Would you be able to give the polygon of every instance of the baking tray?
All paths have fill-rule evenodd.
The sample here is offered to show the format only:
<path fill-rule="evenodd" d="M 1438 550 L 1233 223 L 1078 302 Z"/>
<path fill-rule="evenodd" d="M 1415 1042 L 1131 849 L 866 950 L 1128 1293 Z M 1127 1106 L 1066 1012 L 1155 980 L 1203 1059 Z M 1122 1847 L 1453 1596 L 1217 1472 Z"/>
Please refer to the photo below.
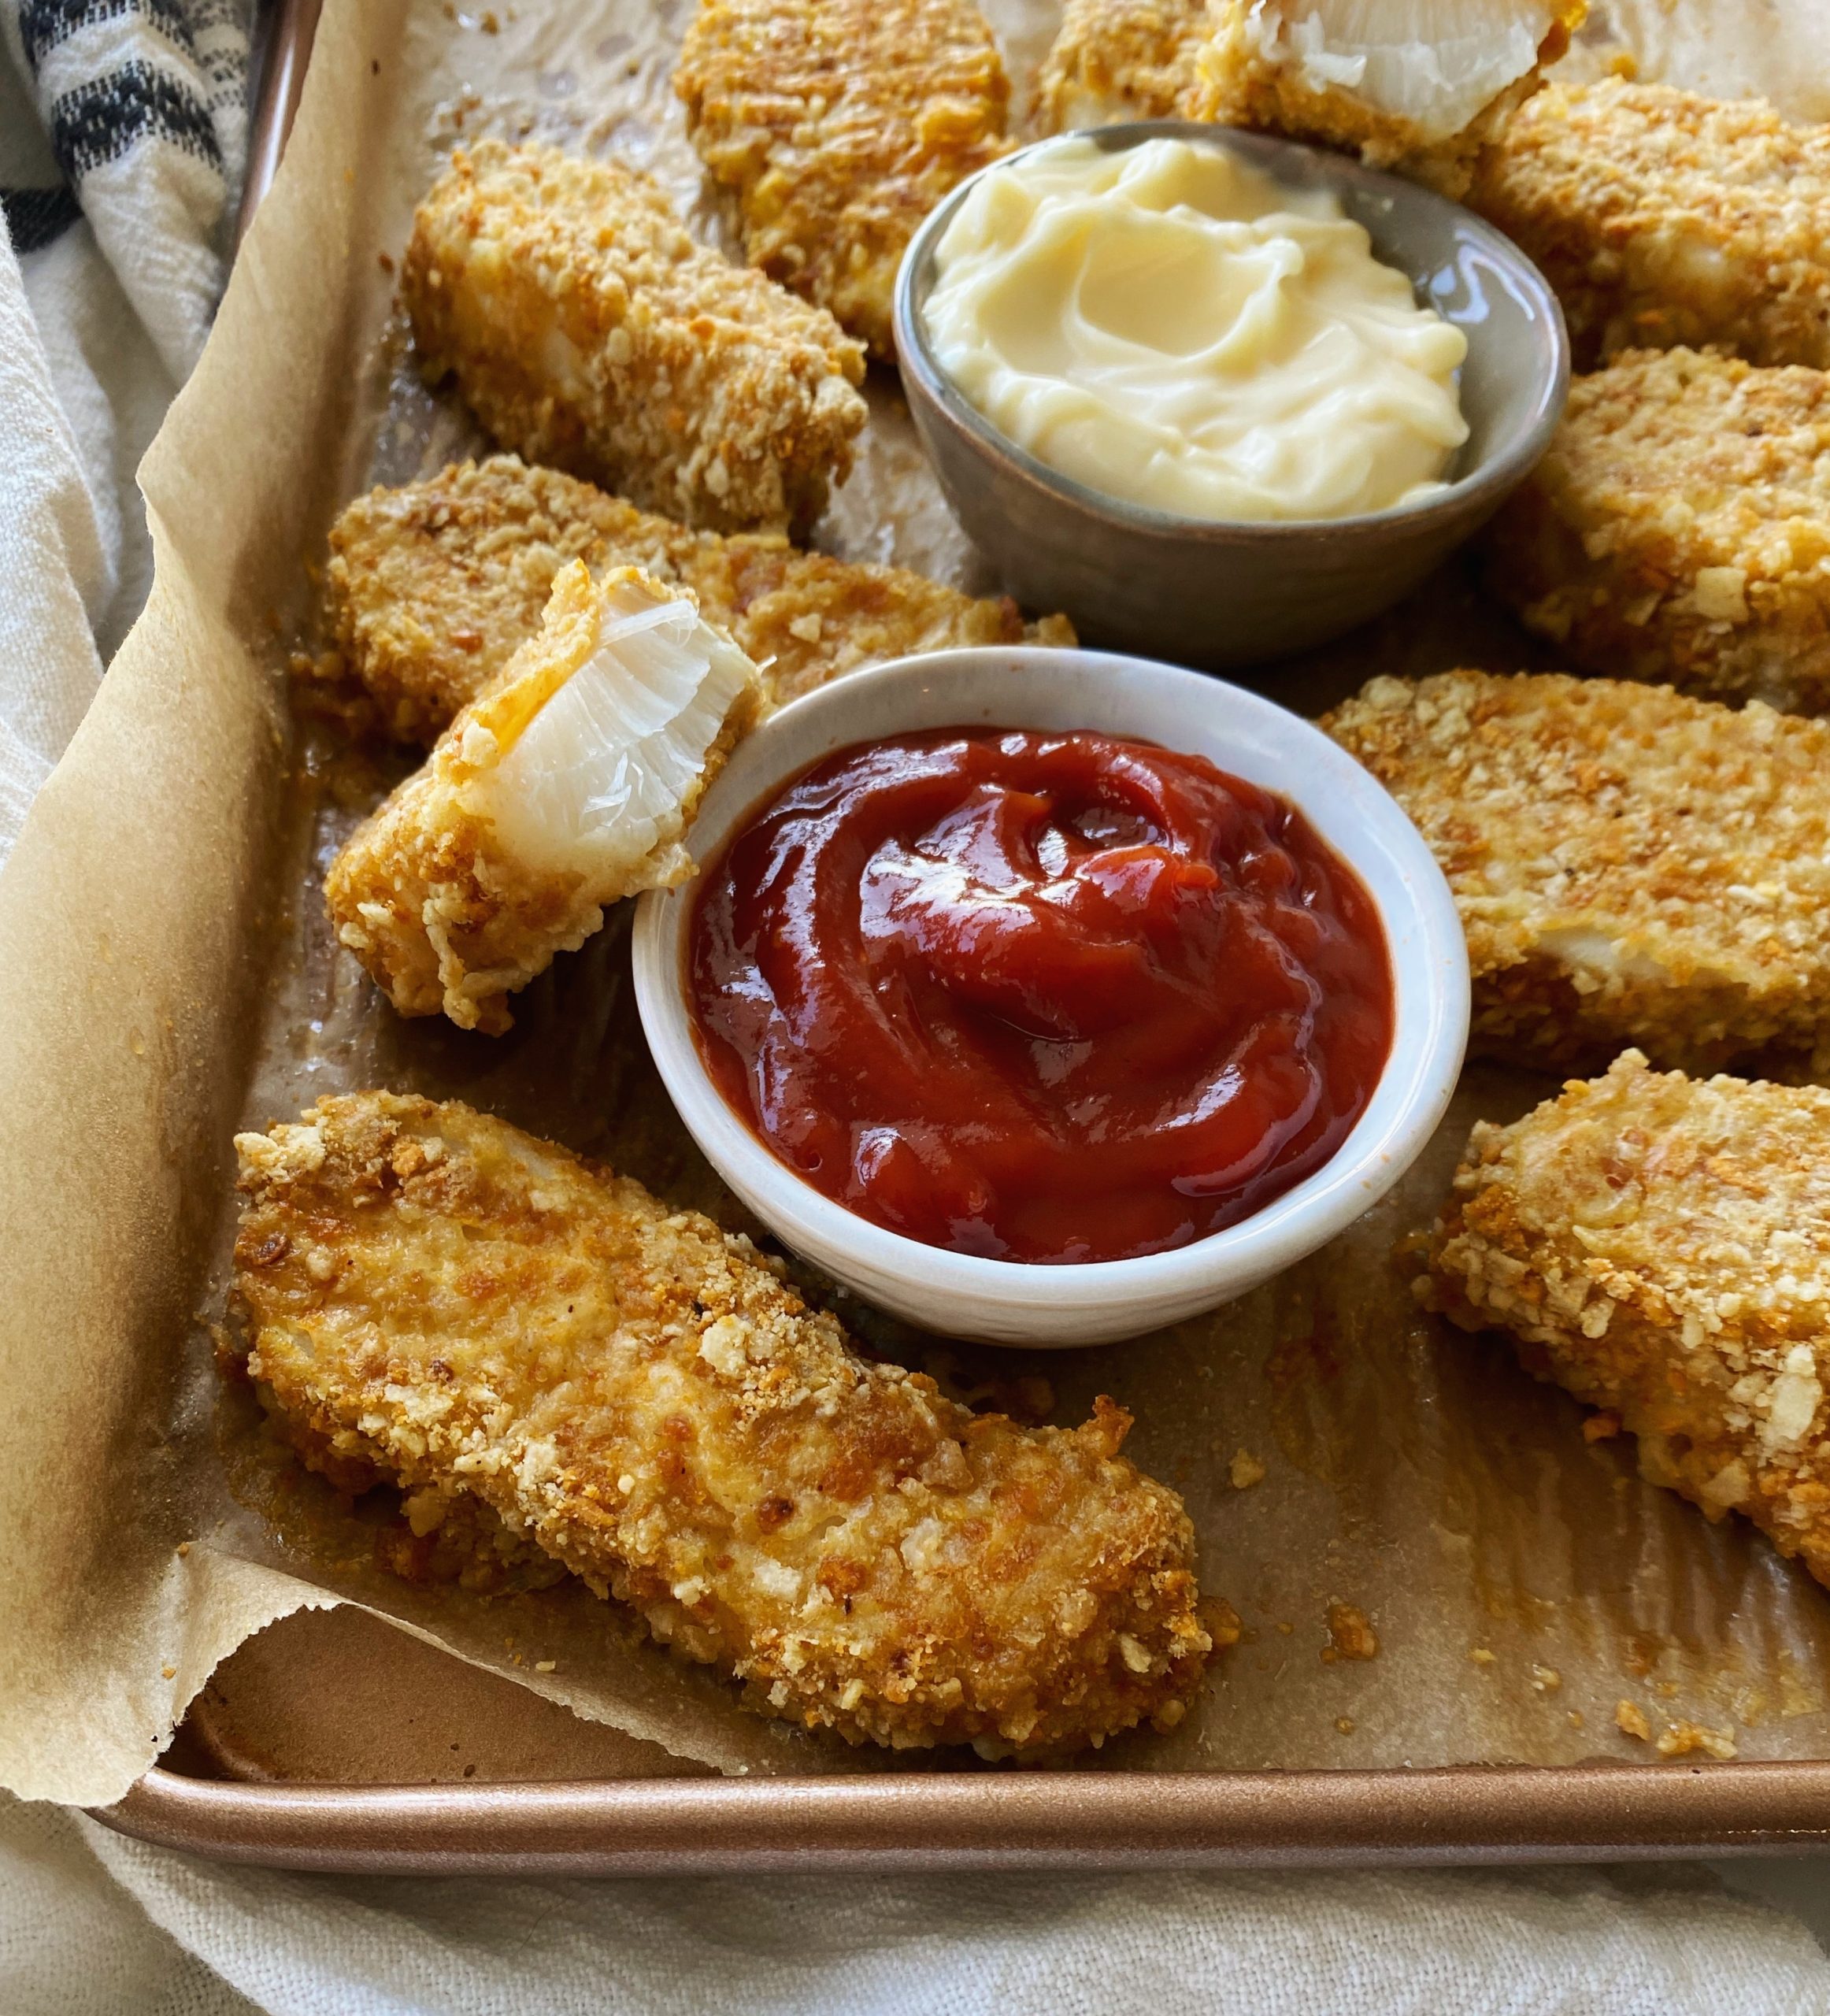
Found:
<path fill-rule="evenodd" d="M 449 1658 L 359 1609 L 291 1616 L 251 1640 L 219 1668 L 157 1765 L 120 1803 L 94 1815 L 119 1832 L 219 1859 L 321 1871 L 655 1875 L 800 1869 L 1083 1868 L 1461 1864 L 1830 1851 L 1830 1762 L 1144 1773 L 976 1770 L 747 1782 L 723 1778 Z M 241 227 L 271 185 L 299 99 L 320 0 L 269 0 L 257 24 L 254 99 Z"/>
<path fill-rule="evenodd" d="M 457 1662 L 359 1610 L 298 1615 L 269 1628 L 226 1661 L 193 1707 L 164 1761 L 99 1820 L 142 1839 L 222 1859 L 328 1872 L 646 1875 L 798 1870 L 1307 1866 L 1653 1858 L 1696 1852 L 1766 1854 L 1830 1848 L 1830 1762 L 1159 1773 L 1008 1771 L 747 1781 L 721 1778 Z"/>

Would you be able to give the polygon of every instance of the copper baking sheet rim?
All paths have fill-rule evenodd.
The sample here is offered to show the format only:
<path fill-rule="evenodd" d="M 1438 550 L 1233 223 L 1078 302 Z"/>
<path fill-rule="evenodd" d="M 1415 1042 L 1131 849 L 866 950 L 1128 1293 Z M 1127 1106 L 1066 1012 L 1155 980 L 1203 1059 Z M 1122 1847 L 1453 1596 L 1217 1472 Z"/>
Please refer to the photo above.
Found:
<path fill-rule="evenodd" d="M 643 1876 L 865 1868 L 880 1871 L 965 1869 L 1409 1866 L 1830 1851 L 1830 1761 L 1648 1766 L 1469 1766 L 1429 1770 L 910 1776 L 753 1781 L 702 1779 L 386 1786 L 254 1783 L 155 1766 L 118 1804 L 92 1813 L 104 1825 L 155 1844 L 225 1861 L 323 1873 Z M 321 0 L 273 0 L 265 27 L 238 237 L 272 180 L 298 106 Z"/>
<path fill-rule="evenodd" d="M 188 1777 L 155 1767 L 120 1804 L 95 1816 L 115 1829 L 158 1844 L 228 1860 L 301 1870 L 368 1873 L 474 1873 L 646 1876 L 819 1870 L 1087 1869 L 1461 1864 L 1830 1849 L 1830 1762 L 1661 1767 L 1610 1765 L 1417 1770 L 1032 1775 L 348 1788 L 240 1784 Z"/>

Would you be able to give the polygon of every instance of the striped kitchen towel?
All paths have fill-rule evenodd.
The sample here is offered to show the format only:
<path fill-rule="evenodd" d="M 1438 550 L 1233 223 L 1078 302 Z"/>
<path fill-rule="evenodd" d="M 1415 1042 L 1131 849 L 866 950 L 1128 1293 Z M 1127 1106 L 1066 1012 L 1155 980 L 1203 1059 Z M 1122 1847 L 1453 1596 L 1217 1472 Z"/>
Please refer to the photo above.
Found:
<path fill-rule="evenodd" d="M 34 239 L 82 214 L 171 376 L 182 382 L 200 352 L 223 282 L 227 221 L 245 152 L 247 0 L 0 0 L 0 19 L 12 59 L 28 87 L 61 177 L 61 187 L 16 189 L 6 193 L 7 220 L 16 254 L 31 250 Z"/>
<path fill-rule="evenodd" d="M 248 0 L 0 0 L 0 861 L 3 861 L 35 791 L 62 752 L 150 586 L 152 551 L 134 473 L 172 397 L 201 353 L 223 284 L 244 155 Z"/>

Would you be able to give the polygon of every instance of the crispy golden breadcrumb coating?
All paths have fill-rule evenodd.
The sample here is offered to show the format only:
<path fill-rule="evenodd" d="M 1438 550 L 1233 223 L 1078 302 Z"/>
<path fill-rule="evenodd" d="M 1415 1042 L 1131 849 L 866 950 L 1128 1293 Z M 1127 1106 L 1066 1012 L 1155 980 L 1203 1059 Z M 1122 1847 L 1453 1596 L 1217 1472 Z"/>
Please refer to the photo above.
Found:
<path fill-rule="evenodd" d="M 1628 1051 L 1598 1080 L 1575 1083 L 1511 1127 L 1477 1125 L 1432 1245 L 1425 1296 L 1464 1329 L 1501 1328 L 1513 1332 L 1527 1367 L 1614 1414 L 1636 1435 L 1643 1473 L 1698 1503 L 1712 1518 L 1739 1510 L 1830 1584 L 1830 1447 L 1822 1383 L 1830 1366 L 1830 1090 L 1652 1073 L 1640 1053 Z"/>
<path fill-rule="evenodd" d="M 1057 134 L 1118 122 L 1198 117 L 1206 95 L 1198 72 L 1198 59 L 1210 32 L 1206 0 L 1067 0 L 1060 28 L 1045 60 L 1036 90 L 1038 124 L 1044 133 Z"/>
<path fill-rule="evenodd" d="M 1276 0 L 1211 0 L 1212 37 L 1198 57 L 1200 83 L 1191 101 L 1191 115 L 1354 152 L 1372 167 L 1398 170 L 1458 198 L 1467 191 L 1480 154 L 1543 83 L 1542 71 L 1566 52 L 1571 33 L 1587 16 L 1587 0 L 1560 0 L 1550 16 L 1532 62 L 1446 127 L 1439 119 L 1411 117 L 1385 109 L 1365 93 L 1370 75 L 1357 84 L 1332 77 L 1309 49 L 1306 38 L 1322 24 L 1317 9 Z M 1387 50 L 1388 65 L 1408 73 L 1413 87 L 1421 91 L 1432 50 L 1421 43 Z M 1358 9 L 1361 22 L 1372 17 L 1373 9 Z M 1339 9 L 1355 26 L 1354 9 Z"/>
<path fill-rule="evenodd" d="M 728 540 L 716 552 L 703 554 L 692 583 L 709 609 L 731 611 L 728 624 L 744 650 L 759 665 L 772 699 L 782 705 L 846 672 L 895 658 L 961 647 L 1025 643 L 1072 647 L 1078 639 L 1066 617 L 1052 614 L 1027 624 L 1009 597 L 974 598 L 902 568 L 848 561 L 774 543 Z"/>
<path fill-rule="evenodd" d="M 947 1401 L 928 1378 L 860 1358 L 831 1316 L 809 1312 L 746 1240 L 465 1106 L 372 1092 L 321 1100 L 298 1124 L 238 1137 L 244 1198 L 236 1278 L 252 1338 L 246 1365 L 266 1403 L 302 1434 L 304 1449 L 372 1467 L 402 1487 L 415 1529 L 435 1531 L 446 1507 L 474 1497 L 603 1595 L 632 1606 L 662 1644 L 734 1674 L 760 1712 L 902 1747 L 971 1741 L 991 1751 L 1092 1744 L 1143 1721 L 1177 1721 L 1198 1681 L 1210 1640 L 1197 1614 L 1191 1526 L 1179 1499 L 1117 1454 L 1129 1420 L 1106 1399 L 1078 1430 L 1027 1429 Z"/>
<path fill-rule="evenodd" d="M 1478 1049 L 1521 1062 L 1566 1065 L 1606 1058 L 1631 1041 L 1663 1062 L 1703 1069 L 1750 1054 L 1821 1069 L 1830 1063 L 1830 725 L 1776 714 L 1757 702 L 1740 712 L 1628 682 L 1460 671 L 1413 682 L 1380 677 L 1321 724 L 1384 784 L 1423 832 L 1448 877 L 1465 928 L 1473 981 L 1473 1040 Z"/>
<path fill-rule="evenodd" d="M 691 239 L 653 180 L 617 162 L 574 159 L 547 146 L 487 140 L 456 154 L 419 206 L 402 272 L 402 291 L 428 376 L 454 375 L 467 402 L 498 441 L 529 458 L 572 469 L 694 525 L 727 530 L 810 524 L 850 467 L 852 439 L 865 424 L 862 350 L 824 313 Z"/>
<path fill-rule="evenodd" d="M 1721 354 L 1680 349 L 1626 353 L 1606 369 L 1575 381 L 1564 421 L 1547 455 L 1502 512 L 1487 540 L 1490 584 L 1531 628 L 1556 642 L 1576 665 L 1619 676 L 1670 681 L 1683 689 L 1732 702 L 1754 695 L 1784 710 L 1815 713 L 1830 709 L 1830 374 L 1804 367 L 1759 368 Z"/>
<path fill-rule="evenodd" d="M 772 277 L 830 309 L 839 323 L 884 356 L 891 354 L 892 290 L 903 250 L 925 214 L 961 180 L 1005 151 L 1009 83 L 991 30 L 972 0 L 702 0 L 685 37 L 673 84 L 687 109 L 689 135 L 713 179 L 735 195 L 747 258 Z"/>
<path fill-rule="evenodd" d="M 377 705 L 383 727 L 398 739 L 431 743 L 538 630 L 556 575 L 569 560 L 580 559 L 595 572 L 613 565 L 637 565 L 659 580 L 690 587 L 698 554 L 723 541 L 609 496 L 584 480 L 505 454 L 448 466 L 434 477 L 396 487 L 377 487 L 348 505 L 332 528 L 326 580 L 327 623 L 344 664 Z M 710 620 L 728 623 L 728 613 L 701 604 Z M 775 536 L 755 535 L 758 543 L 777 543 Z"/>
<path fill-rule="evenodd" d="M 1717 101 L 1660 85 L 1609 80 L 1584 86 L 1551 84 L 1522 109 L 1483 159 L 1469 200 L 1530 254 L 1552 284 L 1565 309 L 1579 369 L 1627 347 L 1720 343 L 1758 363 L 1830 366 L 1830 127 L 1790 126 L 1764 100 Z"/>
<path fill-rule="evenodd" d="M 779 536 L 698 533 L 607 495 L 580 480 L 506 455 L 448 467 L 433 478 L 357 498 L 332 527 L 326 602 L 343 669 L 361 683 L 387 732 L 402 739 L 431 742 L 537 628 L 555 575 L 568 559 L 580 558 L 595 571 L 628 564 L 692 590 L 707 621 L 724 626 L 761 671 L 770 699 L 782 703 L 865 663 L 958 645 L 1035 642 L 1072 645 L 1072 628 L 1060 616 L 1027 627 L 1008 598 L 975 599 L 903 569 L 839 560 L 794 548 Z"/>
<path fill-rule="evenodd" d="M 680 881 L 691 869 L 682 838 L 699 798 L 757 716 L 761 695 L 754 669 L 735 645 L 700 621 L 690 598 L 631 567 L 612 571 L 595 587 L 583 562 L 571 561 L 558 573 L 539 632 L 517 651 L 498 678 L 458 713 L 426 760 L 350 838 L 325 877 L 326 905 L 339 941 L 354 952 L 404 1016 L 443 1013 L 458 1026 L 500 1034 L 513 1024 L 506 999 L 601 927 L 604 906 L 629 894 Z M 654 710 L 664 701 L 672 711 L 658 728 Z"/>

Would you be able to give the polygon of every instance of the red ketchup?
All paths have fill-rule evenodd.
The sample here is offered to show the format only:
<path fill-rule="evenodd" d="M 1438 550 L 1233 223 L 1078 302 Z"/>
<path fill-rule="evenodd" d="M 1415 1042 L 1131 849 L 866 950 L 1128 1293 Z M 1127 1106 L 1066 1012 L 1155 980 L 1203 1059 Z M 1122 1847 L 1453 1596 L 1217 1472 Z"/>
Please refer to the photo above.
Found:
<path fill-rule="evenodd" d="M 688 976 L 702 1055 L 725 1099 L 779 1157 L 828 1198 L 908 1237 L 960 1253 L 1036 1263 L 1113 1260 L 1178 1247 L 1247 1217 L 1328 1161 L 1365 1108 L 1389 1054 L 1393 1021 L 1391 973 L 1377 913 L 1361 884 L 1291 805 L 1195 757 L 1098 734 L 953 729 L 855 747 L 819 762 L 754 815 L 703 876 L 693 920 Z"/>

